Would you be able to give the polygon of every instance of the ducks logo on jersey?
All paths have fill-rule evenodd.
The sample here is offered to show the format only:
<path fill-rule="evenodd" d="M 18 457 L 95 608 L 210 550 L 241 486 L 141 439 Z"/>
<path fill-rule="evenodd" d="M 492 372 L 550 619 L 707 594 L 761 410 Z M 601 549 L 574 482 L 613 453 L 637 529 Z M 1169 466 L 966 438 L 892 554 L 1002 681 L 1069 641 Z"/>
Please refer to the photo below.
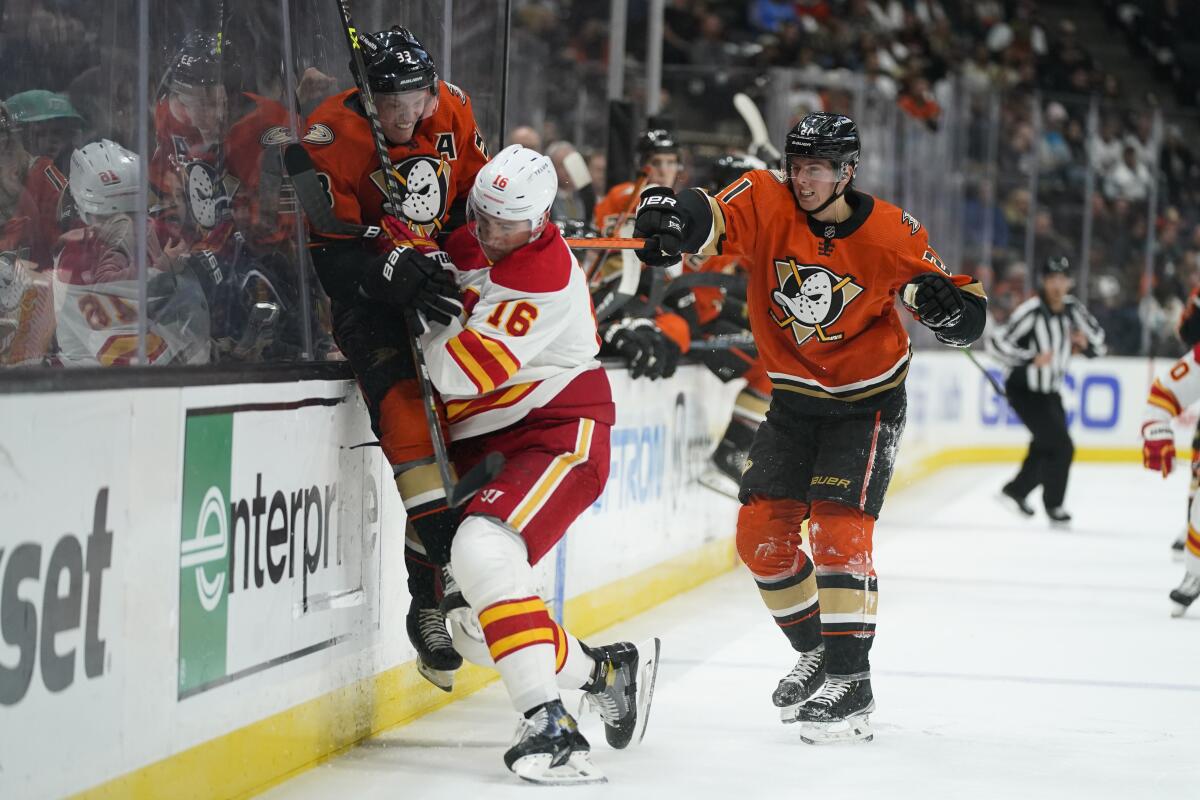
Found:
<path fill-rule="evenodd" d="M 773 320 L 782 328 L 790 327 L 798 346 L 802 346 L 814 336 L 821 342 L 837 341 L 845 334 L 829 332 L 829 327 L 835 323 L 846 308 L 864 289 L 849 275 L 839 276 L 826 267 L 819 265 L 798 265 L 793 258 L 773 261 L 780 288 L 772 292 L 772 298 L 783 312 L 778 315 L 773 307 L 770 311 Z"/>

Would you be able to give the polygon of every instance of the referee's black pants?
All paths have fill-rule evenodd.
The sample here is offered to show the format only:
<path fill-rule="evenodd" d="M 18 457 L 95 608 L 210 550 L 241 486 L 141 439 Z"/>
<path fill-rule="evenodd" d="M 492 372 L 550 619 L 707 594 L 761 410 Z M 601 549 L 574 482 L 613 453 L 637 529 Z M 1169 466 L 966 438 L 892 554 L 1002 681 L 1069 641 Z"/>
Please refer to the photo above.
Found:
<path fill-rule="evenodd" d="M 1028 452 L 1016 477 L 1004 489 L 1016 497 L 1023 498 L 1041 484 L 1044 507 L 1050 509 L 1062 506 L 1074 451 L 1073 443 L 1069 435 L 1066 416 L 1059 392 L 1048 393 L 1031 391 L 1023 380 L 1008 380 L 1006 384 L 1007 399 L 1012 408 L 1033 436 Z"/>

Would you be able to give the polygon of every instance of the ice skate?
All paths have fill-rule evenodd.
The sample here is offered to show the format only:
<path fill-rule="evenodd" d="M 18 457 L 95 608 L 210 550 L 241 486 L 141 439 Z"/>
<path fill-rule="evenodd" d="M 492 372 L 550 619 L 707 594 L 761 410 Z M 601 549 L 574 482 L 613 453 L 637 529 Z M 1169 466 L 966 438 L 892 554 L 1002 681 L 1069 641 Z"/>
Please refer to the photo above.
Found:
<path fill-rule="evenodd" d="M 446 617 L 439 608 L 421 608 L 414 599 L 406 618 L 407 634 L 418 655 L 418 673 L 444 692 L 452 692 L 454 672 L 462 666 L 462 658 L 455 650 L 446 626 Z"/>
<path fill-rule="evenodd" d="M 738 480 L 730 476 L 714 463 L 710 462 L 697 479 L 700 484 L 712 490 L 729 497 L 737 499 L 740 491 Z"/>
<path fill-rule="evenodd" d="M 1046 513 L 1053 527 L 1060 528 L 1066 528 L 1070 527 L 1072 516 L 1061 506 L 1051 508 L 1047 508 Z"/>
<path fill-rule="evenodd" d="M 623 642 L 591 649 L 590 653 L 601 665 L 600 686 L 594 691 L 585 690 L 583 698 L 603 719 L 607 743 L 616 750 L 641 741 L 644 736 L 656 681 L 661 643 L 657 637 L 638 644 Z"/>
<path fill-rule="evenodd" d="M 1170 598 L 1172 602 L 1171 616 L 1176 617 L 1182 617 L 1189 607 L 1200 595 L 1200 575 L 1195 575 L 1191 573 L 1187 573 L 1179 587 L 1170 592 Z"/>
<path fill-rule="evenodd" d="M 779 683 L 772 696 L 772 703 L 780 708 L 781 722 L 792 723 L 797 721 L 796 713 L 801 704 L 812 696 L 825 681 L 824 655 L 824 647 L 820 646 L 810 651 L 801 653 L 794 667 Z"/>
<path fill-rule="evenodd" d="M 508 768 L 522 779 L 536 784 L 557 785 L 604 783 L 608 780 L 590 761 L 590 746 L 578 729 L 576 722 L 566 710 L 559 699 L 540 706 L 532 716 L 522 719 L 513 744 L 503 756 Z"/>
<path fill-rule="evenodd" d="M 1034 510 L 1023 497 L 1019 497 L 1009 491 L 1008 487 L 1003 487 L 1000 492 L 999 497 L 1001 501 L 1006 507 L 1027 518 L 1034 516 Z"/>
<path fill-rule="evenodd" d="M 873 734 L 868 715 L 875 710 L 869 672 L 856 675 L 844 676 L 827 675 L 824 684 L 817 693 L 800 705 L 796 712 L 796 721 L 801 722 L 801 740 L 808 744 L 823 744 L 873 740 Z"/>

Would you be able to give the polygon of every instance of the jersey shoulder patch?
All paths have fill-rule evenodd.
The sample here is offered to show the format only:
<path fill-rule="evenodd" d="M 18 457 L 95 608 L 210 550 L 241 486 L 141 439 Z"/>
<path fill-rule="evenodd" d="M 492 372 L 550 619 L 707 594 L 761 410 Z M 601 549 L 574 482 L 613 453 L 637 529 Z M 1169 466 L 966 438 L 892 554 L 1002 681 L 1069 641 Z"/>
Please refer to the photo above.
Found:
<path fill-rule="evenodd" d="M 901 224 L 908 226 L 910 230 L 910 236 L 916 235 L 921 228 L 921 223 L 910 213 L 903 210 L 901 218 Z"/>
<path fill-rule="evenodd" d="M 307 133 L 302 138 L 303 142 L 316 145 L 325 145 L 332 144 L 335 138 L 334 132 L 331 127 L 323 123 L 314 123 L 309 126 Z"/>

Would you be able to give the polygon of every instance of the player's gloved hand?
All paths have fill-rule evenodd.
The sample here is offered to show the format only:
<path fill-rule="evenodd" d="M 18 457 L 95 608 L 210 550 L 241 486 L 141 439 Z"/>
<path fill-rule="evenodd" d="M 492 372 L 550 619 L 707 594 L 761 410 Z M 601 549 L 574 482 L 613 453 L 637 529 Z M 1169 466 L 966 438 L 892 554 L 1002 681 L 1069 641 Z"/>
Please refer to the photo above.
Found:
<path fill-rule="evenodd" d="M 646 239 L 646 246 L 635 253 L 642 262 L 651 266 L 666 266 L 674 263 L 680 259 L 680 250 L 684 235 L 684 220 L 678 209 L 675 193 L 667 187 L 652 187 L 642 192 L 635 219 L 634 237 Z"/>
<path fill-rule="evenodd" d="M 1173 468 L 1175 456 L 1174 434 L 1168 422 L 1162 421 L 1145 423 L 1142 428 L 1143 446 L 1143 461 L 1145 468 L 1161 472 L 1164 478 L 1170 474 Z"/>
<path fill-rule="evenodd" d="M 438 259 L 422 254 L 412 247 L 397 247 L 369 262 L 359 283 L 359 292 L 363 297 L 399 308 L 410 308 L 420 312 L 430 321 L 446 325 L 453 319 L 460 318 L 463 309 L 458 289 L 452 273 L 444 268 Z"/>
<path fill-rule="evenodd" d="M 665 338 L 652 320 L 644 318 L 635 318 L 629 317 L 608 324 L 602 331 L 603 351 L 605 355 L 616 355 L 624 360 L 633 378 L 646 377 L 656 378 L 661 376 L 661 371 L 664 367 L 663 363 L 667 357 Z"/>
<path fill-rule="evenodd" d="M 907 308 L 916 313 L 923 324 L 930 328 L 939 328 L 954 325 L 961 320 L 964 308 L 964 303 L 958 290 L 949 278 L 939 273 L 929 272 L 918 276 L 904 286 L 902 301 Z"/>

